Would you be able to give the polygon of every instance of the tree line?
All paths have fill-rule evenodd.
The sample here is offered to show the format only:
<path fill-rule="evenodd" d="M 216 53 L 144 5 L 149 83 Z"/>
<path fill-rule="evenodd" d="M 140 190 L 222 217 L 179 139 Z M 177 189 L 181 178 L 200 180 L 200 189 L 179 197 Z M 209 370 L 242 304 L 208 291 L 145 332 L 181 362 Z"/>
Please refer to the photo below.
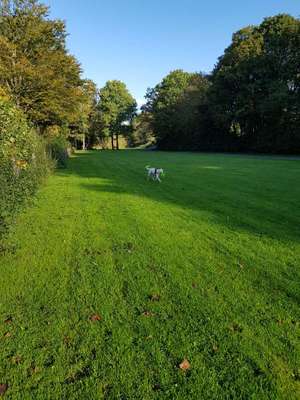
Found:
<path fill-rule="evenodd" d="M 92 146 L 97 142 L 110 137 L 113 148 L 119 148 L 119 134 L 127 132 L 136 110 L 136 103 L 123 82 L 117 81 L 108 81 L 102 89 L 98 90 L 95 83 L 88 79 L 81 79 L 82 71 L 79 63 L 74 56 L 69 53 L 66 47 L 66 27 L 64 21 L 49 19 L 49 8 L 37 0 L 0 0 L 0 97 L 6 97 L 19 109 L 23 111 L 28 120 L 42 137 L 47 139 L 56 138 L 70 139 L 74 143 L 80 141 L 88 146 Z"/>
<path fill-rule="evenodd" d="M 49 18 L 49 8 L 37 0 L 0 0 L 0 97 L 6 97 L 21 110 L 40 136 L 48 140 L 66 144 L 68 139 L 75 145 L 90 147 L 100 144 L 119 149 L 119 135 L 124 135 L 132 146 L 155 140 L 159 149 L 215 151 L 237 151 L 279 153 L 300 153 L 300 19 L 284 14 L 266 18 L 259 26 L 248 26 L 233 34 L 232 41 L 218 60 L 211 74 L 191 73 L 180 70 L 171 71 L 160 83 L 147 91 L 141 113 L 137 113 L 137 104 L 124 83 L 117 80 L 108 81 L 100 91 L 92 80 L 82 78 L 81 66 L 74 56 L 69 53 L 66 47 L 66 27 L 63 21 Z"/>
<path fill-rule="evenodd" d="M 157 85 L 147 91 L 146 99 L 141 118 L 151 125 L 159 149 L 182 150 L 262 152 L 269 153 L 300 153 L 300 20 L 289 15 L 283 14 L 267 18 L 259 26 L 248 26 L 233 34 L 232 41 L 218 61 L 211 74 L 190 73 L 179 70 L 172 71 Z"/>

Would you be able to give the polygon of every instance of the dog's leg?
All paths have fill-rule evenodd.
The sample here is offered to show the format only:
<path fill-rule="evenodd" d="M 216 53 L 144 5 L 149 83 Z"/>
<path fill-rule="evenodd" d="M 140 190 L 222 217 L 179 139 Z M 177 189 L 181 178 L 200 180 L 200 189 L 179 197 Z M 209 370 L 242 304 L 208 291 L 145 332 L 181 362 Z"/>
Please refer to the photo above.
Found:
<path fill-rule="evenodd" d="M 159 177 L 159 173 L 155 173 L 155 175 L 154 176 L 156 181 L 161 182 Z"/>

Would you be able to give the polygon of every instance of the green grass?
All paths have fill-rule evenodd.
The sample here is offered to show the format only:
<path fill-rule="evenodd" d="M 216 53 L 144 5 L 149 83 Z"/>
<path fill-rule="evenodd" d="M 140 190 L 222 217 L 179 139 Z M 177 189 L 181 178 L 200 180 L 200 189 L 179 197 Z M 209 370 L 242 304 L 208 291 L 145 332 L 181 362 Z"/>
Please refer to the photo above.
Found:
<path fill-rule="evenodd" d="M 0 384 L 8 383 L 5 399 L 245 399 L 295 399 L 300 397 L 299 294 L 300 228 L 300 161 L 294 160 L 246 156 L 132 151 L 79 153 L 71 159 L 67 169 L 56 173 L 40 191 L 31 207 L 23 212 L 1 247 L 0 265 L 1 279 L 0 304 Z M 164 183 L 146 182 L 144 168 L 147 164 L 166 168 Z M 187 357 L 192 368 L 184 372 L 177 366 Z M 102 317 L 100 321 L 89 320 L 95 313 Z"/>

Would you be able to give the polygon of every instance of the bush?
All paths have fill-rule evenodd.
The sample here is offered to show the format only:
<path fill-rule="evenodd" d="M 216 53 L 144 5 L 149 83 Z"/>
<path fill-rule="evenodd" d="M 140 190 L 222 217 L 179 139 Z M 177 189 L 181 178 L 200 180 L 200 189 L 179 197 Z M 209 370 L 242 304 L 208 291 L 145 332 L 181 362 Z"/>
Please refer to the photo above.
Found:
<path fill-rule="evenodd" d="M 4 98 L 0 98 L 0 236 L 11 218 L 29 196 L 33 194 L 42 180 L 46 177 L 53 167 L 53 163 L 47 155 L 44 141 L 38 135 L 33 128 L 30 127 L 23 113 Z"/>
<path fill-rule="evenodd" d="M 47 150 L 51 158 L 56 161 L 58 167 L 61 168 L 65 168 L 67 163 L 67 160 L 71 152 L 70 144 L 64 136 L 56 136 L 49 139 L 47 145 Z"/>

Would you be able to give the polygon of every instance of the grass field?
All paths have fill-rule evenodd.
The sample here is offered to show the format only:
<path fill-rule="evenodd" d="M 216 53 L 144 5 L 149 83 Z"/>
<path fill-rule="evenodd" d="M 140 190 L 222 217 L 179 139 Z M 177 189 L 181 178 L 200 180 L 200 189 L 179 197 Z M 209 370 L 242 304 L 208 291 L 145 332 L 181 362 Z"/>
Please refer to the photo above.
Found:
<path fill-rule="evenodd" d="M 0 264 L 1 280 L 0 303 L 0 387 L 7 399 L 237 399 L 300 399 L 300 301 L 299 278 L 300 244 L 300 161 L 249 156 L 131 151 L 79 153 L 71 159 L 67 169 L 56 173 L 40 191 L 32 205 L 23 212 L 1 247 Z M 164 183 L 146 182 L 144 168 L 147 164 L 166 168 Z M 184 371 L 179 366 L 185 358 L 191 366 Z"/>

